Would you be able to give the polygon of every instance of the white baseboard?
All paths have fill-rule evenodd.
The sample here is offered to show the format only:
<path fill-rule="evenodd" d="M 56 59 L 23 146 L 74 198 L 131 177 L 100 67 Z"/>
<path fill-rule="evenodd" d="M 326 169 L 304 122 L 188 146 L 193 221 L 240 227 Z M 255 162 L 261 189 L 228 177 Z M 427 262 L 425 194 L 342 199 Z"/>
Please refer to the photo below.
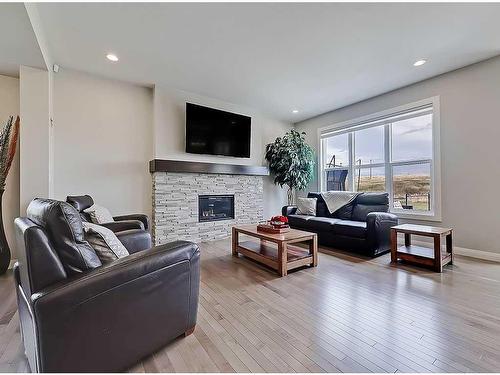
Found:
<path fill-rule="evenodd" d="M 460 255 L 478 259 L 492 261 L 496 262 L 500 262 L 500 253 L 496 253 L 477 250 L 461 247 L 454 246 L 453 248 L 454 254 Z M 416 245 L 423 246 L 432 247 L 432 243 L 430 242 L 416 240 L 411 242 Z"/>
<path fill-rule="evenodd" d="M 454 247 L 454 250 L 455 254 L 469 257 L 474 258 L 485 260 L 497 262 L 500 262 L 500 253 L 496 253 L 477 250 L 460 247 Z"/>

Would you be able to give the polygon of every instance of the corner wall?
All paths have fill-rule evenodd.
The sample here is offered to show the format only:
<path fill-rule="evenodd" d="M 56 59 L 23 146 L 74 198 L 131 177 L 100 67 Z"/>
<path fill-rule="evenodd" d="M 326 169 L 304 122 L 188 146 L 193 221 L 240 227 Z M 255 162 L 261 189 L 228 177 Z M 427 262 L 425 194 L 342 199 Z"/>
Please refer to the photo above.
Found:
<path fill-rule="evenodd" d="M 437 225 L 454 227 L 454 241 L 456 246 L 488 252 L 500 253 L 500 245 L 497 232 L 500 227 L 500 207 L 497 200 L 500 177 L 499 169 L 500 151 L 498 144 L 500 137 L 500 110 L 500 57 L 476 64 L 358 103 L 354 104 L 296 124 L 296 130 L 306 131 L 309 144 L 319 153 L 317 132 L 318 128 L 381 111 L 434 96 L 440 96 L 441 164 L 441 180 L 442 222 Z M 310 186 L 308 190 L 318 190 L 318 184 L 316 179 Z"/>
<path fill-rule="evenodd" d="M 13 259 L 16 259 L 16 244 L 13 220 L 19 216 L 19 204 L 20 200 L 19 195 L 19 143 L 18 148 L 6 182 L 6 189 L 3 198 L 3 218 L 6 235 L 9 244 Z M 14 119 L 20 113 L 19 108 L 19 79 L 0 75 L 0 125 L 3 126 L 6 122 L 9 116 L 14 116 Z"/>
<path fill-rule="evenodd" d="M 65 201 L 67 195 L 90 194 L 98 204 L 109 208 L 113 215 L 139 212 L 151 215 L 151 176 L 148 169 L 148 162 L 153 156 L 153 141 L 152 128 L 153 104 L 152 89 L 114 80 L 106 79 L 62 68 L 54 77 L 54 144 L 53 148 L 54 156 L 53 174 L 54 198 Z"/>
<path fill-rule="evenodd" d="M 49 73 L 45 70 L 22 66 L 20 66 L 20 115 L 21 119 L 20 136 L 20 212 L 24 214 L 29 203 L 34 197 L 49 197 L 49 173 L 50 143 L 49 118 L 50 114 L 49 95 Z"/>

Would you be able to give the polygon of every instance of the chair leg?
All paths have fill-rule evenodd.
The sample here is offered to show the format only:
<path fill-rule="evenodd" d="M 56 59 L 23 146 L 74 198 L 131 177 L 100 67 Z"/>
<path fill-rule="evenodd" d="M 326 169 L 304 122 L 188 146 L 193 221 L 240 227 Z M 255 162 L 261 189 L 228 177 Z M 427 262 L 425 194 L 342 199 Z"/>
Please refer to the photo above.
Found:
<path fill-rule="evenodd" d="M 185 330 L 184 336 L 186 337 L 190 335 L 194 332 L 196 326 L 193 326 L 193 327 L 189 329 L 186 332 Z"/>

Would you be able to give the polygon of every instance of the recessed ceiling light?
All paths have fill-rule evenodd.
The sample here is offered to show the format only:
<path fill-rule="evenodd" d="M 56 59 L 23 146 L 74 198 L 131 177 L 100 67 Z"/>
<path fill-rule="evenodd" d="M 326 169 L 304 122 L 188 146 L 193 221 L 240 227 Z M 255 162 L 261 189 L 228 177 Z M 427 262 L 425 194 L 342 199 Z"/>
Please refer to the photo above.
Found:
<path fill-rule="evenodd" d="M 300 112 L 299 111 L 295 109 L 296 110 L 292 110 L 292 113 L 296 114 L 296 113 Z"/>
<path fill-rule="evenodd" d="M 113 62 L 117 62 L 119 60 L 117 56 L 114 54 L 109 53 L 109 54 L 106 55 L 106 58 L 111 61 Z"/>
<path fill-rule="evenodd" d="M 424 65 L 427 61 L 424 59 L 420 59 L 422 60 L 419 60 L 413 63 L 415 64 L 412 64 L 416 67 L 419 66 Z"/>

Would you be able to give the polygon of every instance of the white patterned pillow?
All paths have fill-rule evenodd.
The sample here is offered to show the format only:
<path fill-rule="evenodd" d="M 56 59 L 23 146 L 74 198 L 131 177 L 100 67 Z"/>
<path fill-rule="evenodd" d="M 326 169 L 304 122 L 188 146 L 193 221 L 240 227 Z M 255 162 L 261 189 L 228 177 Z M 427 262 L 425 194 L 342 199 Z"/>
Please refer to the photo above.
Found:
<path fill-rule="evenodd" d="M 85 239 L 92 247 L 103 264 L 109 263 L 120 258 L 130 255 L 128 251 L 112 231 L 105 227 L 95 224 L 87 222 L 83 222 L 84 234 Z"/>
<path fill-rule="evenodd" d="M 107 208 L 94 204 L 94 205 L 84 210 L 83 212 L 89 214 L 90 218 L 93 223 L 98 224 L 113 222 L 114 220 L 111 214 Z"/>
<path fill-rule="evenodd" d="M 297 214 L 302 215 L 316 216 L 316 208 L 317 198 L 298 198 L 297 201 Z"/>

